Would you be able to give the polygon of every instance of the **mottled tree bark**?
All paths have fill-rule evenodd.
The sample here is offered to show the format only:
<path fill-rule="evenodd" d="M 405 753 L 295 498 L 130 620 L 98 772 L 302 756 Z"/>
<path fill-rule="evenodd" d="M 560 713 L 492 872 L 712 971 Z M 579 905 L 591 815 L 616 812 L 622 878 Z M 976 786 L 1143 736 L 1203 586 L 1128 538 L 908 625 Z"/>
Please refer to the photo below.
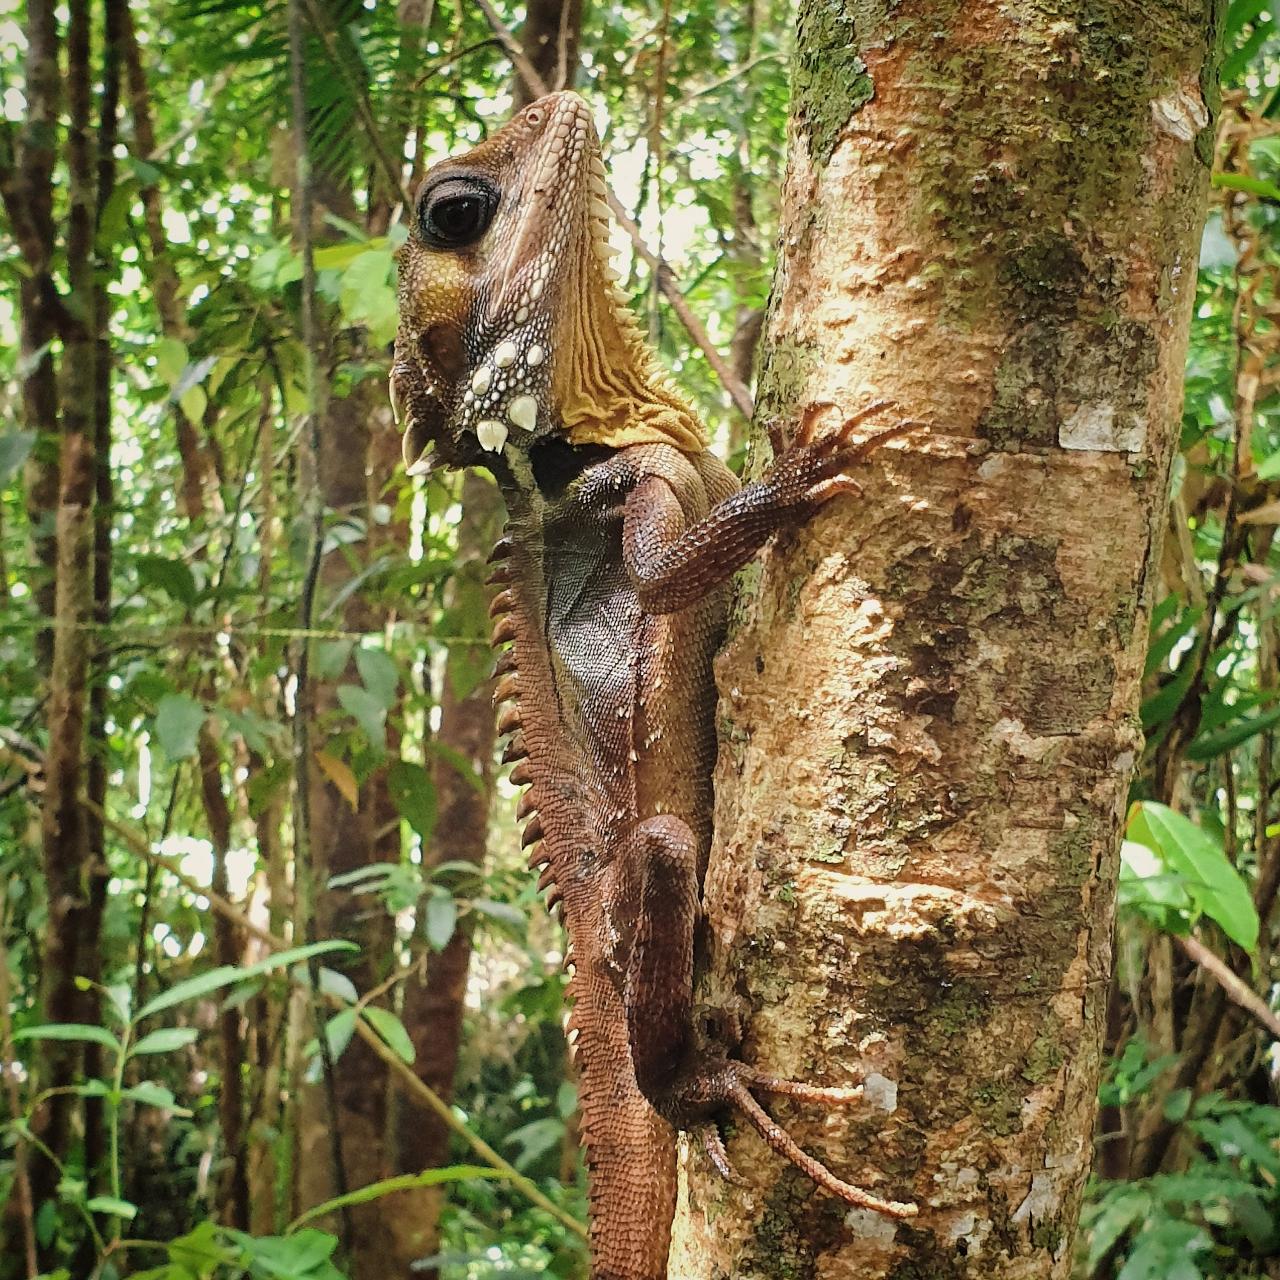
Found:
<path fill-rule="evenodd" d="M 498 536 L 500 508 L 495 486 L 488 479 L 469 473 L 462 480 L 463 519 L 459 526 L 457 568 L 452 587 L 452 607 L 456 617 L 473 619 L 477 630 L 468 644 L 465 636 L 450 658 L 440 695 L 441 721 L 436 739 L 457 757 L 470 763 L 484 782 L 480 789 L 460 774 L 451 760 L 438 756 L 432 772 L 438 807 L 437 827 L 424 863 L 429 867 L 448 861 L 467 861 L 481 867 L 486 854 L 496 731 L 489 679 L 472 688 L 455 688 L 455 680 L 473 668 L 478 654 L 487 663 L 486 558 Z M 443 1098 L 452 1099 L 462 1033 L 465 991 L 472 950 L 471 928 L 461 923 L 442 952 L 427 955 L 424 968 L 405 983 L 403 1018 L 415 1047 L 414 1071 Z M 436 1253 L 439 1245 L 438 1222 L 445 1189 L 424 1188 L 399 1196 L 394 1227 L 401 1251 L 401 1275 L 407 1280 L 430 1280 L 436 1269 L 411 1270 L 414 1261 Z M 437 1117 L 402 1099 L 396 1140 L 399 1172 L 411 1173 L 448 1164 L 450 1133 Z M 415 948 L 425 952 L 426 940 L 419 940 Z"/>
<path fill-rule="evenodd" d="M 722 746 L 708 900 L 710 964 L 702 998 L 744 1015 L 744 1056 L 777 1074 L 839 1085 L 864 1080 L 862 1104 L 829 1113 L 775 1103 L 800 1138 L 844 1177 L 921 1207 L 917 1220 L 898 1224 L 833 1201 L 739 1130 L 728 1145 L 746 1188 L 720 1182 L 699 1152 L 687 1160 L 672 1276 L 1064 1280 L 1090 1155 L 1107 981 L 1118 829 L 1140 740 L 1135 716 L 1149 601 L 1148 573 L 1179 416 L 1182 372 L 1211 139 L 1212 3 L 1065 7 L 1040 0 L 954 5 L 803 2 L 780 263 L 760 390 L 762 413 L 790 422 L 808 411 L 830 426 L 881 397 L 892 402 L 880 421 L 915 418 L 924 425 L 881 449 L 859 474 L 863 496 L 835 501 L 805 528 L 778 541 L 752 585 L 720 669 Z"/>
<path fill-rule="evenodd" d="M 79 1022 L 93 1017 L 93 1006 L 76 987 L 76 977 L 96 969 L 97 919 L 92 900 L 89 831 L 81 800 L 85 777 L 85 733 L 89 652 L 87 624 L 93 617 L 93 511 L 96 479 L 95 428 L 97 330 L 93 246 L 96 217 L 96 175 L 92 121 L 91 15 L 87 0 L 75 0 L 68 8 L 66 85 L 69 121 L 66 144 L 68 201 L 66 247 L 70 296 L 63 331 L 59 466 L 52 655 L 48 686 L 46 777 L 41 828 L 48 915 L 41 946 L 41 1009 L 46 1022 Z M 68 1091 L 82 1067 L 83 1055 L 76 1043 L 42 1042 L 36 1061 L 37 1079 L 49 1098 L 37 1115 L 36 1126 L 48 1152 L 61 1164 L 71 1152 L 79 1100 Z M 32 1163 L 32 1191 L 36 1206 L 54 1194 L 61 1170 L 43 1156 Z M 55 1242 L 41 1251 L 41 1265 L 51 1270 L 60 1254 Z"/>
<path fill-rule="evenodd" d="M 316 937 L 350 939 L 360 947 L 359 953 L 326 961 L 346 973 L 360 993 L 368 992 L 386 977 L 393 965 L 394 924 L 380 900 L 347 888 L 328 889 L 329 879 L 380 862 L 398 863 L 401 856 L 399 821 L 387 791 L 386 766 L 377 767 L 360 786 L 355 808 L 313 762 L 310 769 L 310 843 Z M 386 1066 L 356 1037 L 333 1065 L 333 1090 L 337 1113 L 331 1115 L 325 1083 L 308 1090 L 300 1118 L 299 1200 L 303 1208 L 383 1178 L 391 1172 L 385 1144 L 388 1086 Z M 319 487 L 329 512 L 368 519 L 371 504 L 369 458 L 373 430 L 391 431 L 390 412 L 381 386 L 366 380 L 346 398 L 330 401 L 320 434 Z M 352 1208 L 349 1265 L 354 1280 L 380 1280 L 389 1274 L 394 1254 L 385 1205 L 377 1201 Z M 319 600 L 331 600 L 359 569 L 350 556 L 373 554 L 368 542 L 329 551 L 321 567 Z M 321 724 L 338 709 L 336 690 L 341 683 L 361 683 L 353 660 L 336 679 L 311 681 L 309 714 L 312 724 Z M 376 634 L 386 621 L 381 610 L 355 591 L 335 615 L 343 631 Z M 329 1126 L 337 1124 L 342 1167 L 339 1171 Z M 324 739 L 317 735 L 312 748 L 323 749 Z"/>

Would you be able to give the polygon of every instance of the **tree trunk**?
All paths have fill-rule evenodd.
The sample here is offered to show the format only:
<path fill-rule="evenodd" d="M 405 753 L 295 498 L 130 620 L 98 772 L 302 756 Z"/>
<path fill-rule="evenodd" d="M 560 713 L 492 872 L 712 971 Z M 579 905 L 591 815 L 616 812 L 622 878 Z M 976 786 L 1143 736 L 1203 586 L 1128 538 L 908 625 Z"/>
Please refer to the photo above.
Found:
<path fill-rule="evenodd" d="M 95 429 L 97 331 L 93 247 L 96 218 L 96 174 L 92 120 L 91 14 L 87 0 L 74 0 L 68 12 L 66 82 L 69 122 L 66 146 L 68 205 L 66 228 L 67 273 L 70 285 L 61 374 L 61 409 L 52 659 L 48 683 L 46 781 L 42 812 L 42 844 L 48 911 L 42 945 L 41 1010 L 47 1022 L 91 1021 L 96 1004 L 76 987 L 77 976 L 97 970 L 97 916 L 92 899 L 89 830 L 81 800 L 85 777 L 85 733 L 89 655 L 87 626 L 94 616 L 94 501 L 96 481 Z M 74 1123 L 84 1110 L 70 1089 L 83 1067 L 83 1054 L 74 1042 L 42 1042 L 36 1061 L 37 1078 L 48 1099 L 37 1115 L 36 1127 L 50 1156 L 33 1163 L 32 1186 L 35 1204 L 52 1197 L 75 1140 Z M 41 1251 L 41 1265 L 51 1270 L 59 1253 L 55 1241 Z"/>
<path fill-rule="evenodd" d="M 760 391 L 762 414 L 789 422 L 811 413 L 824 430 L 882 397 L 893 405 L 866 428 L 908 417 L 923 424 L 859 468 L 863 497 L 838 501 L 768 554 L 719 669 L 722 731 L 714 847 L 707 887 L 710 961 L 702 998 L 742 1014 L 745 1057 L 775 1074 L 838 1085 L 864 1080 L 862 1104 L 822 1115 L 798 1105 L 770 1104 L 840 1176 L 921 1207 L 918 1219 L 900 1224 L 843 1206 L 779 1163 L 741 1126 L 728 1145 L 746 1189 L 720 1182 L 699 1151 L 687 1160 L 672 1276 L 1064 1280 L 1090 1157 L 1108 970 L 1118 830 L 1139 742 L 1135 711 L 1149 609 L 1148 576 L 1179 419 L 1181 379 L 1211 141 L 1210 0 L 1142 7 L 1107 0 L 1075 16 L 1042 0 L 957 5 L 802 2 L 780 264 Z"/>

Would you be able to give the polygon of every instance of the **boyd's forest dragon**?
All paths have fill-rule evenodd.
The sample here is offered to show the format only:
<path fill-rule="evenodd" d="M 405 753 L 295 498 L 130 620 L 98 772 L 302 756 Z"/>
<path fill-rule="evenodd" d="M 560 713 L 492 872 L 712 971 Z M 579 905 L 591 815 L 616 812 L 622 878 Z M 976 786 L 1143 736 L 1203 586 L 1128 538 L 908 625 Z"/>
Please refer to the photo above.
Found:
<path fill-rule="evenodd" d="M 400 321 L 390 388 L 410 473 L 481 464 L 495 476 L 509 512 L 507 531 L 495 551 L 497 701 L 514 782 L 529 785 L 519 804 L 526 846 L 567 926 L 571 1041 L 575 1047 L 589 1188 L 592 1275 L 599 1280 L 658 1280 L 665 1275 L 676 1193 L 675 1130 L 697 1131 L 718 1170 L 731 1174 L 714 1117 L 732 1107 L 747 1118 L 772 1148 L 848 1203 L 903 1217 L 916 1211 L 846 1184 L 802 1150 L 760 1107 L 753 1090 L 823 1104 L 849 1102 L 859 1090 L 820 1088 L 767 1077 L 694 1033 L 694 941 L 711 832 L 715 692 L 711 661 L 724 632 L 729 577 L 780 527 L 802 520 L 830 497 L 857 488 L 842 470 L 862 455 L 850 442 L 851 422 L 823 441 L 802 438 L 783 453 L 765 479 L 743 486 L 708 449 L 693 411 L 656 368 L 613 280 L 604 169 L 590 113 L 580 97 L 564 91 L 536 101 L 475 150 L 437 164 L 425 177 L 399 261 Z"/>

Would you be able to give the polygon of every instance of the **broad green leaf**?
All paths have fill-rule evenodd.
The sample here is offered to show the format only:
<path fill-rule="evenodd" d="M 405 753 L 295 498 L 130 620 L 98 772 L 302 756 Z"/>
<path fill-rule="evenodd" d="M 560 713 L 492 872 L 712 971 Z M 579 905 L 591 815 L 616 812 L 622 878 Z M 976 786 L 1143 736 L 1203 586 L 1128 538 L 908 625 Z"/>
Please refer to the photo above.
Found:
<path fill-rule="evenodd" d="M 21 430 L 0 433 L 0 484 L 5 483 L 22 466 L 37 440 L 37 432 Z"/>
<path fill-rule="evenodd" d="M 1160 857 L 1167 867 L 1179 874 L 1198 909 L 1216 922 L 1231 939 L 1251 952 L 1256 946 L 1259 929 L 1258 916 L 1245 883 L 1226 857 L 1221 845 L 1188 819 L 1165 806 L 1154 802 L 1143 802 L 1133 807 L 1126 835 L 1129 839 L 1148 847 Z"/>
<path fill-rule="evenodd" d="M 524 1171 L 546 1152 L 562 1142 L 565 1134 L 565 1122 L 557 1117 L 542 1117 L 507 1133 L 505 1140 L 507 1144 L 517 1146 L 521 1149 L 513 1162 L 518 1169 Z"/>
<path fill-rule="evenodd" d="M 109 1195 L 101 1195 L 90 1198 L 86 1203 L 86 1208 L 92 1212 L 105 1214 L 126 1220 L 132 1220 L 138 1212 L 137 1206 L 131 1202 Z"/>
<path fill-rule="evenodd" d="M 316 645 L 313 660 L 313 670 L 316 678 L 332 681 L 342 674 L 345 669 L 353 647 L 353 641 L 346 639 L 324 641 Z"/>
<path fill-rule="evenodd" d="M 371 745 L 378 749 L 385 747 L 385 724 L 386 708 L 367 690 L 360 686 L 345 684 L 337 687 L 338 702 L 357 722 Z"/>
<path fill-rule="evenodd" d="M 314 1229 L 304 1229 L 291 1236 L 253 1237 L 239 1231 L 227 1230 L 226 1235 L 243 1249 L 251 1265 L 251 1273 L 256 1276 L 260 1273 L 275 1280 L 302 1280 L 328 1260 L 334 1252 L 338 1243 L 335 1237 Z"/>
<path fill-rule="evenodd" d="M 399 759 L 390 766 L 387 776 L 388 793 L 398 812 L 424 841 L 429 840 L 434 829 L 437 816 L 437 798 L 433 781 L 423 765 Z"/>
<path fill-rule="evenodd" d="M 207 1220 L 202 1222 L 190 1232 L 169 1242 L 168 1251 L 171 1261 L 202 1278 L 212 1275 L 214 1269 L 221 1264 L 233 1262 L 236 1253 L 218 1238 L 218 1228 L 211 1222 Z"/>
<path fill-rule="evenodd" d="M 122 1091 L 121 1096 L 122 1100 L 130 1100 L 145 1105 L 171 1111 L 178 1115 L 189 1116 L 193 1114 L 190 1109 L 178 1105 L 172 1091 L 165 1086 L 153 1081 L 142 1081 Z"/>
<path fill-rule="evenodd" d="M 427 942 L 436 951 L 442 951 L 453 936 L 457 918 L 457 905 L 453 897 L 446 892 L 437 892 L 427 899 L 424 909 L 424 931 Z"/>
<path fill-rule="evenodd" d="M 327 1021 L 325 1025 L 325 1032 L 330 1059 L 336 1062 L 347 1048 L 352 1038 L 358 1013 L 354 1008 L 342 1010 Z"/>
<path fill-rule="evenodd" d="M 382 648 L 360 647 L 355 650 L 356 666 L 367 690 L 384 709 L 390 709 L 394 703 L 399 685 L 399 673 L 394 661 Z"/>
<path fill-rule="evenodd" d="M 523 928 L 527 922 L 526 914 L 514 905 L 485 898 L 475 898 L 470 905 L 478 913 L 492 919 L 519 929 Z"/>
<path fill-rule="evenodd" d="M 283 966 L 287 966 L 314 956 L 336 951 L 354 951 L 359 949 L 353 944 L 342 940 L 326 940 L 281 951 L 247 967 L 221 966 L 180 983 L 148 1002 L 136 1015 L 139 1022 L 156 1013 L 191 999 L 202 997 Z"/>
<path fill-rule="evenodd" d="M 13 1037 L 15 1042 L 27 1040 L 48 1040 L 69 1042 L 73 1041 L 97 1043 L 118 1053 L 121 1047 L 120 1041 L 106 1028 L 92 1024 L 68 1023 L 53 1023 L 27 1027 L 15 1033 Z"/>
<path fill-rule="evenodd" d="M 373 342 L 380 345 L 391 340 L 394 335 L 397 321 L 395 291 L 392 281 L 393 258 L 389 248 L 384 245 L 374 249 L 369 249 L 353 258 L 342 274 L 339 301 L 344 316 L 350 323 L 367 327 Z"/>
<path fill-rule="evenodd" d="M 158 1029 L 141 1038 L 130 1050 L 128 1057 L 140 1056 L 148 1054 L 170 1052 L 193 1043 L 199 1036 L 198 1028 L 191 1027 L 170 1027 Z"/>
<path fill-rule="evenodd" d="M 378 1034 L 398 1056 L 407 1064 L 412 1064 L 416 1056 L 413 1045 L 408 1033 L 400 1019 L 391 1011 L 380 1006 L 368 1005 L 363 1010 L 363 1016 Z"/>
<path fill-rule="evenodd" d="M 156 371 L 161 381 L 170 389 L 174 388 L 188 364 L 188 351 L 186 345 L 176 337 L 161 337 L 155 345 Z"/>
<path fill-rule="evenodd" d="M 270 748 L 270 739 L 277 731 L 277 726 L 265 718 L 250 711 L 241 711 L 221 706 L 216 709 L 216 713 L 226 726 L 229 731 L 242 737 L 249 749 L 266 755 Z"/>
<path fill-rule="evenodd" d="M 434 738 L 430 738 L 423 744 L 426 751 L 442 760 L 453 768 L 464 781 L 480 794 L 485 794 L 485 784 L 482 776 L 473 763 L 464 755 L 456 749 Z"/>
<path fill-rule="evenodd" d="M 1113 1190 L 1109 1189 L 1102 1205 L 1087 1234 L 1088 1245 L 1087 1270 L 1091 1275 L 1103 1257 L 1107 1255 L 1120 1238 L 1136 1224 L 1145 1221 L 1151 1210 L 1152 1204 L 1149 1194 L 1141 1188 L 1122 1186 Z"/>
<path fill-rule="evenodd" d="M 319 989 L 321 993 L 354 1004 L 359 998 L 355 984 L 344 974 L 331 968 L 320 966 L 319 971 Z"/>
<path fill-rule="evenodd" d="M 156 740 L 170 760 L 186 759 L 196 755 L 198 733 L 206 718 L 207 712 L 199 701 L 185 694 L 169 693 L 162 698 L 157 709 L 154 724 Z"/>

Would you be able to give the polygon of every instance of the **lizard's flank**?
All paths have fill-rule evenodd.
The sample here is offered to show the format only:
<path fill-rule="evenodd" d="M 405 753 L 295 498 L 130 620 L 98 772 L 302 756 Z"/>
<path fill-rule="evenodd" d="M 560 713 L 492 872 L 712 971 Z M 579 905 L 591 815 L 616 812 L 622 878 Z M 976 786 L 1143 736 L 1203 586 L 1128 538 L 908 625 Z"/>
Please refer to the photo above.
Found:
<path fill-rule="evenodd" d="M 495 694 L 513 782 L 528 785 L 518 810 L 540 885 L 562 909 L 569 940 L 570 1039 L 578 1064 L 589 1194 L 593 1276 L 598 1280 L 660 1280 L 665 1274 L 676 1192 L 675 1131 L 694 1130 L 720 1172 L 731 1173 L 714 1120 L 735 1108 L 777 1152 L 848 1203 L 905 1218 L 915 1206 L 882 1199 L 840 1180 L 773 1122 L 753 1095 L 768 1092 L 825 1105 L 854 1101 L 858 1088 L 821 1088 L 769 1078 L 696 1032 L 693 1006 L 694 942 L 711 831 L 715 691 L 711 661 L 724 632 L 729 577 L 779 528 L 803 520 L 826 500 L 858 489 L 846 472 L 868 449 L 851 441 L 858 417 L 819 441 L 805 428 L 764 479 L 744 487 L 705 446 L 701 425 L 687 403 L 656 367 L 614 282 L 604 170 L 590 112 L 577 95 L 560 92 L 533 103 L 484 144 L 431 168 L 417 197 L 409 238 L 400 253 L 400 317 L 391 388 L 410 473 L 483 464 L 495 475 L 510 518 L 495 554 L 494 643 L 500 647 Z"/>

